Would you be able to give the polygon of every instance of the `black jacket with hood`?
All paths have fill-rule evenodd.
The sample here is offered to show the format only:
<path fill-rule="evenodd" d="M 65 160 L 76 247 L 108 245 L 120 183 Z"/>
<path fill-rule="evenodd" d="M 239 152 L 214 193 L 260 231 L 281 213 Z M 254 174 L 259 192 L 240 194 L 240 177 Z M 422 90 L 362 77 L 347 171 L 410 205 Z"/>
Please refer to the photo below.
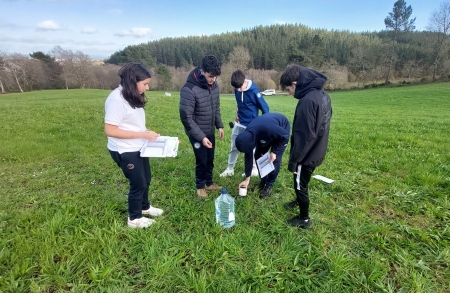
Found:
<path fill-rule="evenodd" d="M 295 90 L 294 97 L 299 99 L 295 113 L 292 127 L 290 157 L 288 167 L 289 171 L 293 172 L 297 171 L 298 165 L 308 165 L 314 167 L 319 166 L 324 160 L 327 150 L 330 126 L 330 121 L 332 113 L 331 101 L 329 95 L 325 92 L 323 88 L 327 78 L 316 71 L 305 67 L 301 67 Z"/>
<path fill-rule="evenodd" d="M 211 85 L 209 85 L 203 75 L 200 74 L 200 68 L 195 68 L 189 75 L 186 83 L 180 91 L 180 101 L 179 108 L 180 118 L 185 130 L 186 134 L 191 137 L 200 142 L 208 135 L 214 135 L 215 128 L 223 128 L 223 124 L 221 119 L 220 112 L 219 88 L 217 82 L 215 82 Z"/>

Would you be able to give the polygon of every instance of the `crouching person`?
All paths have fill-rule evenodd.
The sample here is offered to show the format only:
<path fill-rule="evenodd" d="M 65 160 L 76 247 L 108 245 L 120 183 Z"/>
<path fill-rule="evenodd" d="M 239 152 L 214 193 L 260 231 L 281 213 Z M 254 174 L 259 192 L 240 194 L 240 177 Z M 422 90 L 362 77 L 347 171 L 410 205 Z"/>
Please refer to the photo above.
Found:
<path fill-rule="evenodd" d="M 252 171 L 253 159 L 257 160 L 270 150 L 270 157 L 269 162 L 273 162 L 275 169 L 261 179 L 258 188 L 260 192 L 260 198 L 265 198 L 270 196 L 274 184 L 277 178 L 280 168 L 283 155 L 289 140 L 290 130 L 290 124 L 287 118 L 282 114 L 270 112 L 257 117 L 251 121 L 243 132 L 237 136 L 235 143 L 237 149 L 245 154 L 245 180 L 239 184 L 239 187 L 247 188 L 250 182 L 250 178 Z M 254 156 L 252 150 L 255 149 Z"/>

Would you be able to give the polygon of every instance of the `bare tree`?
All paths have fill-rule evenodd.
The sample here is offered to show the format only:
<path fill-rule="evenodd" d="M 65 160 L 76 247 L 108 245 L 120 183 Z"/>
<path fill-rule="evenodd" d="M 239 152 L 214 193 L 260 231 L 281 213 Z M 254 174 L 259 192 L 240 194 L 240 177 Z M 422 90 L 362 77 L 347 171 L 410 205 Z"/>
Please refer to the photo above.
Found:
<path fill-rule="evenodd" d="M 73 77 L 71 74 L 71 70 L 73 59 L 73 52 L 69 50 L 65 50 L 61 47 L 59 46 L 55 46 L 50 53 L 61 66 L 62 68 L 62 78 L 64 81 L 66 89 L 69 89 L 69 84 L 70 84 Z"/>
<path fill-rule="evenodd" d="M 353 66 L 353 70 L 357 77 L 358 85 L 358 87 L 361 82 L 363 87 L 368 75 L 369 67 L 370 69 L 369 61 L 371 52 L 370 51 L 367 47 L 359 46 L 358 46 L 352 49 L 352 58 L 350 62 Z"/>
<path fill-rule="evenodd" d="M 5 70 L 5 63 L 3 58 L 0 53 L 0 87 L 2 95 L 4 92 L 5 94 L 5 89 L 3 84 L 1 72 L 2 74 Z"/>
<path fill-rule="evenodd" d="M 23 62 L 23 66 L 26 70 L 23 70 L 24 77 L 23 82 L 25 90 L 29 91 L 29 90 L 45 88 L 48 82 L 49 78 L 45 71 L 43 61 L 31 58 L 26 56 Z"/>
<path fill-rule="evenodd" d="M 439 9 L 434 11 L 431 16 L 427 28 L 429 31 L 433 32 L 434 39 L 432 45 L 434 55 L 433 72 L 433 80 L 436 79 L 436 75 L 438 67 L 448 46 L 448 42 L 447 42 L 450 30 L 450 0 L 445 0 L 447 1 L 441 3 Z"/>
<path fill-rule="evenodd" d="M 80 88 L 84 89 L 92 78 L 89 71 L 92 66 L 92 62 L 89 56 L 80 51 L 78 51 L 72 54 L 73 58 L 71 64 L 72 65 L 70 68 L 71 72 L 74 77 L 76 82 Z"/>
<path fill-rule="evenodd" d="M 120 79 L 118 75 L 118 71 L 120 68 L 120 66 L 113 64 L 99 64 L 101 65 L 92 66 L 90 70 L 91 74 L 93 77 L 93 83 L 94 81 L 93 87 L 103 89 L 112 89 L 118 86 L 120 82 Z"/>
<path fill-rule="evenodd" d="M 394 62 L 396 45 L 397 45 L 397 40 L 399 35 L 406 32 L 413 31 L 415 28 L 414 24 L 416 18 L 410 19 L 412 12 L 411 6 L 406 6 L 406 2 L 403 0 L 399 0 L 394 3 L 393 11 L 389 13 L 388 17 L 385 18 L 384 22 L 387 30 L 392 30 L 391 39 L 391 47 L 390 58 L 386 75 L 385 81 L 386 85 L 389 81 L 389 78 L 391 69 Z"/>
<path fill-rule="evenodd" d="M 25 61 L 27 58 L 27 56 L 20 54 L 16 53 L 10 54 L 2 53 L 2 57 L 4 61 L 5 70 L 10 73 L 13 77 L 17 86 L 21 93 L 22 91 L 23 93 L 23 88 L 21 84 L 23 81 L 25 77 Z"/>
<path fill-rule="evenodd" d="M 241 46 L 236 46 L 233 50 L 228 56 L 228 62 L 222 66 L 222 73 L 219 79 L 219 83 L 221 91 L 225 93 L 229 93 L 233 92 L 233 88 L 230 83 L 231 81 L 231 76 L 234 71 L 239 69 L 244 71 L 244 70 L 248 69 L 251 58 L 249 51 L 245 48 Z"/>
<path fill-rule="evenodd" d="M 235 70 L 239 69 L 244 71 L 245 70 L 249 68 L 249 63 L 251 59 L 251 56 L 248 50 L 248 49 L 245 48 L 241 46 L 236 46 L 238 47 L 234 47 L 233 51 L 228 55 L 228 62 Z"/>

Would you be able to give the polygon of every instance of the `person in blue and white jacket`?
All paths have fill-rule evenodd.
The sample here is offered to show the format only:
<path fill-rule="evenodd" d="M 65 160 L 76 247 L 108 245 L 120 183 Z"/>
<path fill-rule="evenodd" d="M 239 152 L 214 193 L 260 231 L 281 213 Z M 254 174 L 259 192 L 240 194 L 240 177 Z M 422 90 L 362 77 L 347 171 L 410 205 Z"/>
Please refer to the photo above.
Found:
<path fill-rule="evenodd" d="M 220 174 L 221 177 L 232 176 L 234 175 L 234 168 L 240 152 L 236 147 L 235 142 L 237 136 L 245 130 L 245 129 L 254 118 L 258 117 L 259 109 L 264 114 L 269 112 L 269 107 L 266 102 L 257 86 L 251 81 L 253 80 L 246 79 L 244 73 L 240 70 L 236 70 L 231 77 L 231 84 L 234 88 L 237 106 L 236 116 L 231 136 L 231 149 L 228 156 L 228 165 L 225 171 Z M 259 176 L 258 171 L 254 161 L 251 176 Z M 244 172 L 243 176 L 245 176 Z"/>

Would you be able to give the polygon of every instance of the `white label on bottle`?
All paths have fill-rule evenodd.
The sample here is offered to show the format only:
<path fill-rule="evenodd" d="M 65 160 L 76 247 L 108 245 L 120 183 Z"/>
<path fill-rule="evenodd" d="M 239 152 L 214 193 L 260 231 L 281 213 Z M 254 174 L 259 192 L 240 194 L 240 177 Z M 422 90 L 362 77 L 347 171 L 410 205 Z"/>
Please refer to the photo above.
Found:
<path fill-rule="evenodd" d="M 235 215 L 232 211 L 231 213 L 230 211 L 228 219 L 230 221 L 234 221 L 235 219 Z"/>

